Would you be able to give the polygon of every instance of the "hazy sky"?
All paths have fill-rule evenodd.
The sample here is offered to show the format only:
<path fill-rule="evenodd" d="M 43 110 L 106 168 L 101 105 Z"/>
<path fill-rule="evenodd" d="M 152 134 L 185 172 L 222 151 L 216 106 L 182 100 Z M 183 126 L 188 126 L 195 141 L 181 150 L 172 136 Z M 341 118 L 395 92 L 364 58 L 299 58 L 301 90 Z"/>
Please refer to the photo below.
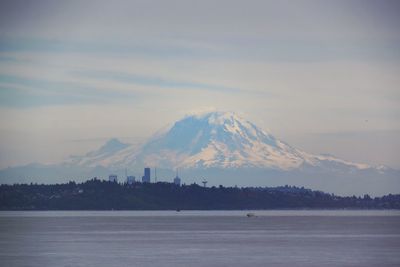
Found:
<path fill-rule="evenodd" d="M 112 136 L 133 143 L 140 142 L 160 128 L 192 111 L 216 108 L 236 112 L 294 146 L 315 153 L 330 153 L 345 159 L 400 168 L 400 3 L 396 1 L 132 1 L 4 1 L 0 1 L 0 168 L 32 162 L 56 162 L 72 154 L 81 154 L 96 147 Z"/>

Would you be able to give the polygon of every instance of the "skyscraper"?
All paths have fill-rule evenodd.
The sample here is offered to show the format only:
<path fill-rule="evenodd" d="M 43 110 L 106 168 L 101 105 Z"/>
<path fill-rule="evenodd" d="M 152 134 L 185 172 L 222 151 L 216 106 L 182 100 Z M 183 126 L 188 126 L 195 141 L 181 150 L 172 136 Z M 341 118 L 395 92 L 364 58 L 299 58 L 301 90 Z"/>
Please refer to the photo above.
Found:
<path fill-rule="evenodd" d="M 142 178 L 142 182 L 145 183 L 150 183 L 150 168 L 146 167 L 145 169 L 144 167 L 144 176 Z"/>
<path fill-rule="evenodd" d="M 176 185 L 180 186 L 181 182 L 181 179 L 177 176 L 176 176 L 173 181 L 175 185 Z"/>
<path fill-rule="evenodd" d="M 181 180 L 178 175 L 178 168 L 176 171 L 176 176 L 173 181 L 175 185 L 176 185 L 180 186 Z"/>

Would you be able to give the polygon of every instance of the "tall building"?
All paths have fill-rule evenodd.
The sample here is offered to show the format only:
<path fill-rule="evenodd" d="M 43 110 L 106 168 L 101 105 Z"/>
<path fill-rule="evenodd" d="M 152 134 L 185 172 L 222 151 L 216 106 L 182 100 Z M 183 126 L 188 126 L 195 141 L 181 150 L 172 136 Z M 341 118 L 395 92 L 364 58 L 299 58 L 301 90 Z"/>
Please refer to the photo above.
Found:
<path fill-rule="evenodd" d="M 113 174 L 112 174 L 110 175 L 109 176 L 109 181 L 112 182 L 118 182 L 117 175 Z"/>
<path fill-rule="evenodd" d="M 142 178 L 142 182 L 145 183 L 150 183 L 150 168 L 146 168 L 148 167 L 144 168 L 144 176 Z"/>
<path fill-rule="evenodd" d="M 127 184 L 131 184 L 135 183 L 135 176 L 127 176 Z"/>
<path fill-rule="evenodd" d="M 181 180 L 178 176 L 178 174 L 174 179 L 173 181 L 175 185 L 176 185 L 180 186 L 181 182 Z"/>

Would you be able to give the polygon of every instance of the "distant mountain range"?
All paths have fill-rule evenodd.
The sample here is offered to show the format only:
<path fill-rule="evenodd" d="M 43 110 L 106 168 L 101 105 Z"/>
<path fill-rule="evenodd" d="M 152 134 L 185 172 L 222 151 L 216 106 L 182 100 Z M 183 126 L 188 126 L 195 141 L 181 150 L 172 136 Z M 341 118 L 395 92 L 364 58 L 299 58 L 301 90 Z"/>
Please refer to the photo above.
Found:
<path fill-rule="evenodd" d="M 265 186 L 289 184 L 314 188 L 344 194 L 360 194 L 364 193 L 377 194 L 400 193 L 400 171 L 394 170 L 384 166 L 371 166 L 367 164 L 350 162 L 330 155 L 314 155 L 293 147 L 232 112 L 213 112 L 188 116 L 178 121 L 167 130 L 158 133 L 140 146 L 125 144 L 116 139 L 112 139 L 97 150 L 88 153 L 82 156 L 72 156 L 66 161 L 56 165 L 31 165 L 7 169 L 0 171 L 0 177 L 4 182 L 41 181 L 47 182 L 54 181 L 64 181 L 68 179 L 81 180 L 96 176 L 105 176 L 111 172 L 122 174 L 126 168 L 131 172 L 139 173 L 144 166 L 157 167 L 160 177 L 173 177 L 174 171 L 178 169 L 185 182 L 199 182 L 200 178 L 209 180 L 209 184 L 242 185 L 256 185 Z"/>

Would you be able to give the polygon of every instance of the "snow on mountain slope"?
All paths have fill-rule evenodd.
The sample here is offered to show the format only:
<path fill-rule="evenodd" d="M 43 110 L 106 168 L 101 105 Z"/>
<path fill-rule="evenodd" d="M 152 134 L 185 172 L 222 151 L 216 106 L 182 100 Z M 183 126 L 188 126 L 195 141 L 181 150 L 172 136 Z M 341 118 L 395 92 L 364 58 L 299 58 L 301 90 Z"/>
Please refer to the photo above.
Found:
<path fill-rule="evenodd" d="M 97 166 L 122 168 L 134 166 L 154 166 L 171 169 L 180 168 L 190 169 L 195 168 L 261 168 L 288 171 L 307 167 L 318 168 L 354 168 L 359 170 L 371 168 L 370 165 L 354 163 L 325 155 L 313 155 L 297 149 L 277 139 L 269 133 L 262 130 L 250 122 L 231 112 L 211 112 L 207 113 L 188 116 L 177 122 L 167 131 L 158 134 L 140 147 L 131 146 L 123 144 L 116 140 L 112 140 L 98 150 L 81 157 L 71 158 L 70 163 L 85 166 L 93 167 Z"/>

